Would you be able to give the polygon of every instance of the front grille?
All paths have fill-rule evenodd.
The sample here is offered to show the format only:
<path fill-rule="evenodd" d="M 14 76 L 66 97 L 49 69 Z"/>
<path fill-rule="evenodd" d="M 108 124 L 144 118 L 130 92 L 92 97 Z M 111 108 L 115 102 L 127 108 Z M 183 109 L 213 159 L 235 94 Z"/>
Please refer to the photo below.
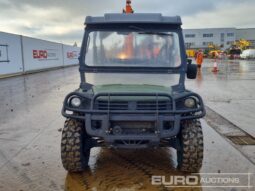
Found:
<path fill-rule="evenodd" d="M 129 101 L 131 102 L 125 101 L 109 101 L 111 102 L 101 100 L 97 100 L 95 103 L 94 107 L 99 110 L 135 110 L 140 111 L 144 110 L 145 111 L 152 110 L 157 110 L 161 111 L 166 110 L 171 110 L 172 108 L 172 103 L 169 101 Z"/>
<path fill-rule="evenodd" d="M 95 108 L 99 110 L 128 110 L 128 102 L 124 101 L 109 101 L 111 102 L 105 101 L 100 101 L 98 100 L 95 104 Z"/>
<path fill-rule="evenodd" d="M 159 102 L 155 101 L 138 101 L 136 106 L 136 110 L 170 110 L 172 107 L 172 105 L 170 101 L 157 101 Z"/>

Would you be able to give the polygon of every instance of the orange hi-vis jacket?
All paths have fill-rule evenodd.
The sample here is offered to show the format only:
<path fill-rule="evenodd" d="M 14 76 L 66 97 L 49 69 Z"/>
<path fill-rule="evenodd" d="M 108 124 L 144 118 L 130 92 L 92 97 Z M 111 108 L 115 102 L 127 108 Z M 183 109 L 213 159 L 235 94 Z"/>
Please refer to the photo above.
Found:
<path fill-rule="evenodd" d="M 127 5 L 126 8 L 126 13 L 128 14 L 133 13 L 133 9 L 132 9 L 131 5 Z"/>
<path fill-rule="evenodd" d="M 196 61 L 197 63 L 197 65 L 202 65 L 203 61 L 203 53 L 199 52 L 197 55 Z"/>

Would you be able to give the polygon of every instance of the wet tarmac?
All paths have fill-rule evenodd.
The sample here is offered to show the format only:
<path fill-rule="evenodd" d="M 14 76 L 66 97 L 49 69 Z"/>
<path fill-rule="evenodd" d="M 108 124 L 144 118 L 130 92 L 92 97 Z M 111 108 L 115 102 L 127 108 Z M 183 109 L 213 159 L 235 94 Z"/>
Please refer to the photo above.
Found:
<path fill-rule="evenodd" d="M 77 67 L 70 68 L 0 80 L 0 156 L 0 190 L 4 191 L 39 190 L 37 191 L 54 190 L 81 191 L 86 190 L 107 191 L 105 190 L 122 191 L 151 190 L 224 190 L 239 191 L 254 190 L 254 188 L 240 188 L 236 187 L 220 188 L 210 188 L 204 183 L 188 188 L 184 187 L 167 188 L 163 185 L 155 186 L 151 183 L 152 176 L 186 176 L 176 169 L 176 154 L 174 149 L 142 150 L 136 150 L 132 151 L 95 148 L 92 151 L 88 169 L 81 174 L 68 173 L 63 169 L 60 158 L 60 147 L 61 129 L 65 120 L 60 114 L 63 99 L 67 93 L 74 90 L 79 85 L 79 76 Z M 255 62 L 238 61 L 221 63 L 219 73 L 215 74 L 211 72 L 213 62 L 207 61 L 199 75 L 197 80 L 187 82 L 187 87 L 201 94 L 204 98 L 207 105 L 212 109 L 252 135 L 254 130 L 252 126 L 255 122 L 254 116 L 245 115 L 255 109 L 253 89 L 255 89 Z M 207 177 L 207 173 L 216 173 L 216 175 L 226 173 L 233 173 L 237 176 L 242 173 L 255 173 L 254 163 L 221 134 L 208 124 L 208 120 L 202 120 L 205 143 L 205 157 L 200 177 Z M 254 156 L 254 147 L 245 148 L 250 156 Z M 250 178 L 250 185 L 255 185 L 253 174 Z M 245 182 L 246 178 L 242 176 L 241 180 Z"/>

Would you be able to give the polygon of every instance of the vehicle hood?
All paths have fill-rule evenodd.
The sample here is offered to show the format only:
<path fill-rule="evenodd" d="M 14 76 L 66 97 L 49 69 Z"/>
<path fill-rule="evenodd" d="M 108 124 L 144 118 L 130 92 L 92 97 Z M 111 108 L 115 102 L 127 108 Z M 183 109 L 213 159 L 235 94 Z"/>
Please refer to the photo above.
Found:
<path fill-rule="evenodd" d="M 171 94 L 172 92 L 172 88 L 170 87 L 161 86 L 153 85 L 131 85 L 117 84 L 113 84 L 111 85 L 98 85 L 93 87 L 93 90 L 94 94 L 103 93 L 164 93 Z"/>

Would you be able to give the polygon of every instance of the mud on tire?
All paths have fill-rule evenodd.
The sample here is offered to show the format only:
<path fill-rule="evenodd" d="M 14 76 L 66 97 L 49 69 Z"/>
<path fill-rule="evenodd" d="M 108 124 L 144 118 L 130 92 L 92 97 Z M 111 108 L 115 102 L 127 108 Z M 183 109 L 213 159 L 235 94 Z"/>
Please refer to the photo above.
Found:
<path fill-rule="evenodd" d="M 179 139 L 180 137 L 180 142 L 181 148 L 178 152 L 177 150 L 178 167 L 181 171 L 189 173 L 194 173 L 199 172 L 202 166 L 203 158 L 203 134 L 201 124 L 199 120 L 189 120 L 191 121 L 186 121 L 182 122 L 182 129 Z"/>
<path fill-rule="evenodd" d="M 85 131 L 83 123 L 79 121 L 72 119 L 67 119 L 65 122 L 63 131 L 62 131 L 61 152 L 61 157 L 63 166 L 67 171 L 72 172 L 80 172 L 84 170 L 88 165 L 89 158 L 90 154 L 90 149 L 85 149 L 85 145 L 87 137 Z"/>

